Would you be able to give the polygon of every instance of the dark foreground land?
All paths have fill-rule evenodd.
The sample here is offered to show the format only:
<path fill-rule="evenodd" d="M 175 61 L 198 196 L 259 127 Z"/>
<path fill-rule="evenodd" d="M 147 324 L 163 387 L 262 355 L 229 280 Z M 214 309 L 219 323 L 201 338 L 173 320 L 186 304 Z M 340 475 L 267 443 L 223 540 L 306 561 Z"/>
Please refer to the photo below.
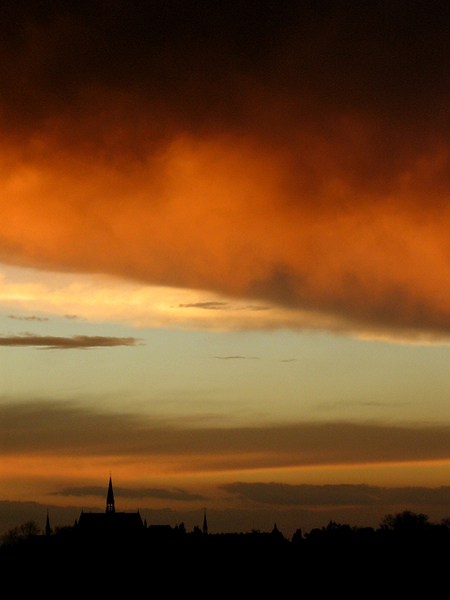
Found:
<path fill-rule="evenodd" d="M 448 524 L 432 525 L 409 512 L 386 520 L 379 529 L 352 527 L 331 522 L 321 529 L 315 529 L 303 537 L 299 529 L 291 540 L 287 540 L 276 528 L 270 533 L 255 532 L 244 534 L 204 534 L 199 530 L 189 534 L 180 528 L 162 527 L 145 527 L 139 535 L 105 535 L 100 537 L 81 535 L 73 528 L 63 528 L 53 535 L 35 535 L 0 546 L 0 572 L 4 585 L 11 580 L 23 592 L 47 588 L 50 596 L 67 592 L 80 593 L 112 593 L 133 596 L 194 594 L 199 597 L 231 595 L 239 597 L 256 595 L 297 596 L 314 593 L 320 596 L 343 591 L 349 597 L 402 596 L 412 593 L 423 593 L 434 596 L 434 590 L 446 591 L 450 562 L 450 531 Z"/>
<path fill-rule="evenodd" d="M 424 524 L 402 528 L 393 524 L 378 529 L 366 528 L 361 529 L 331 523 L 326 527 L 314 530 L 304 537 L 299 530 L 290 541 L 275 529 L 272 533 L 220 534 L 187 533 L 171 527 L 146 527 L 139 536 L 105 536 L 101 539 L 78 535 L 72 528 L 64 528 L 56 534 L 35 536 L 0 546 L 0 572 L 4 585 L 10 580 L 19 589 L 49 587 L 49 595 L 71 591 L 75 593 L 104 593 L 108 592 L 127 593 L 128 597 L 154 594 L 158 596 L 194 593 L 200 597 L 232 594 L 237 597 L 267 594 L 298 596 L 314 592 L 321 596 L 339 591 L 354 597 L 426 592 L 428 596 L 443 583 L 447 584 L 450 562 L 450 531 L 449 526 Z"/>

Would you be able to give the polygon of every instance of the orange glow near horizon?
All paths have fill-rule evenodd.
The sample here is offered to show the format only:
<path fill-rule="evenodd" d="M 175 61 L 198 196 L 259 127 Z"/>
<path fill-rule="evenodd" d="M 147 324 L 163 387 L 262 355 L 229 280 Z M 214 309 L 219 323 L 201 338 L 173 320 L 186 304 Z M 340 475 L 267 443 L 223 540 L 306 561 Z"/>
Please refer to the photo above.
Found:
<path fill-rule="evenodd" d="M 165 457 L 131 457 L 121 456 L 87 457 L 26 455 L 2 456 L 0 478 L 3 499 L 8 497 L 8 489 L 13 490 L 13 494 L 24 487 L 28 489 L 27 498 L 44 496 L 50 489 L 80 482 L 84 485 L 94 484 L 103 485 L 111 471 L 116 486 L 123 487 L 149 484 L 153 487 L 167 486 L 184 487 L 188 489 L 204 489 L 214 496 L 214 487 L 244 477 L 246 481 L 262 483 L 282 482 L 292 485 L 305 483 L 317 485 L 351 483 L 358 484 L 364 477 L 364 484 L 387 487 L 408 487 L 417 485 L 418 477 L 424 487 L 440 487 L 442 480 L 450 477 L 450 460 L 405 461 L 358 463 L 282 466 L 245 468 L 245 457 L 240 457 L 241 466 L 216 469 L 213 461 L 204 457 L 197 457 L 192 461 L 184 460 L 180 457 L 169 459 Z M 74 503 L 74 496 L 68 496 L 66 500 L 59 497 L 58 504 Z M 199 469 L 199 464 L 207 462 L 211 466 Z M 29 491 L 30 481 L 34 487 L 35 492 Z"/>

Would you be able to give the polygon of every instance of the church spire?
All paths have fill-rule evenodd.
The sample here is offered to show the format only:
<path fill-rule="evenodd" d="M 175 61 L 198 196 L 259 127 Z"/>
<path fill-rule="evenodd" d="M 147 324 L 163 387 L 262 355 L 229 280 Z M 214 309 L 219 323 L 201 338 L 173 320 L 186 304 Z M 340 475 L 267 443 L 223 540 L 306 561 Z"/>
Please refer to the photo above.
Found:
<path fill-rule="evenodd" d="M 47 536 L 51 535 L 51 528 L 50 526 L 49 513 L 47 509 L 47 514 L 45 530 L 45 535 Z"/>
<path fill-rule="evenodd" d="M 208 533 L 208 529 L 206 515 L 206 508 L 204 511 L 203 529 L 203 533 L 206 534 Z"/>
<path fill-rule="evenodd" d="M 115 511 L 114 496 L 112 484 L 111 476 L 110 476 L 108 492 L 107 497 L 106 508 L 106 512 L 109 513 L 114 513 Z"/>

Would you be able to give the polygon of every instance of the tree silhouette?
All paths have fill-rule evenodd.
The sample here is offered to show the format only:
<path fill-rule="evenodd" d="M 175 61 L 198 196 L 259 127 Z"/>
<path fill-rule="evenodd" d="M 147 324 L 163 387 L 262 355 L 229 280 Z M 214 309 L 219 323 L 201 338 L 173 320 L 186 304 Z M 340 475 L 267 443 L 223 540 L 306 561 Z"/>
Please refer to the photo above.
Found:
<path fill-rule="evenodd" d="M 6 546 L 10 546 L 15 545 L 21 541 L 26 540 L 41 533 L 41 531 L 37 523 L 33 520 L 29 520 L 18 527 L 13 528 L 7 531 L 2 537 L 2 543 Z"/>
<path fill-rule="evenodd" d="M 297 544 L 303 542 L 302 531 L 300 528 L 298 528 L 293 535 L 292 539 L 292 543 Z"/>
<path fill-rule="evenodd" d="M 387 530 L 399 534 L 406 535 L 410 535 L 424 532 L 425 531 L 430 528 L 428 516 L 422 513 L 417 514 L 410 511 L 403 511 L 402 513 L 398 513 L 394 515 L 390 514 L 385 515 L 380 525 L 380 530 Z"/>

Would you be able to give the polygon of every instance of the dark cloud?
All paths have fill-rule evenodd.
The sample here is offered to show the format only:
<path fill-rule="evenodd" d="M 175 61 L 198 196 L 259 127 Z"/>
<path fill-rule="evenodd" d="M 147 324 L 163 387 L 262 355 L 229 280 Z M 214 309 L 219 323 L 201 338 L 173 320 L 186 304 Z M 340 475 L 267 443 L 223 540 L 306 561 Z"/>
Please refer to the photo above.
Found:
<path fill-rule="evenodd" d="M 0 408 L 0 451 L 5 454 L 22 454 L 27 452 L 52 455 L 63 455 L 75 452 L 79 455 L 116 456 L 138 455 L 157 458 L 159 465 L 167 458 L 177 457 L 180 467 L 187 471 L 193 465 L 196 470 L 208 470 L 268 468 L 292 466 L 376 464 L 403 462 L 446 460 L 450 458 L 450 427 L 443 425 L 382 425 L 363 423 L 297 423 L 273 426 L 237 427 L 207 427 L 200 421 L 198 427 L 191 422 L 185 427 L 180 426 L 179 419 L 173 422 L 163 421 L 138 414 L 107 414 L 70 402 L 50 402 L 8 403 L 4 401 Z"/>
<path fill-rule="evenodd" d="M 103 347 L 136 346 L 142 342 L 138 339 L 130 337 L 123 338 L 117 337 L 79 335 L 70 337 L 44 336 L 27 333 L 19 335 L 0 336 L 0 346 L 11 347 L 37 347 L 45 349 L 83 349 Z"/>
<path fill-rule="evenodd" d="M 115 497 L 119 497 L 131 499 L 146 499 L 151 498 L 171 500 L 189 501 L 204 500 L 205 498 L 201 495 L 189 493 L 188 491 L 178 488 L 171 490 L 159 488 L 125 488 L 114 486 L 114 493 Z M 81 487 L 71 487 L 62 489 L 51 493 L 51 495 L 74 497 L 95 496 L 106 498 L 106 488 L 98 486 L 85 486 Z"/>
<path fill-rule="evenodd" d="M 272 1 L 228 2 L 226 6 L 209 4 L 201 0 L 186 3 L 174 0 L 162 3 L 135 2 L 131 7 L 121 2 L 107 3 L 97 0 L 82 8 L 74 2 L 41 2 L 38 9 L 19 2 L 2 8 L 2 98 L 10 113 L 25 120 L 42 119 L 81 101 L 80 91 L 84 88 L 131 91 L 151 101 L 149 111 L 157 109 L 188 127 L 220 127 L 218 114 L 227 127 L 231 121 L 236 129 L 249 125 L 249 103 L 259 100 L 264 89 L 266 98 L 273 100 L 274 94 L 296 97 L 296 112 L 319 110 L 310 103 L 313 98 L 329 110 L 345 112 L 352 109 L 405 120 L 415 116 L 430 120 L 420 109 L 433 102 L 438 110 L 444 84 L 448 82 L 448 7 L 445 2 L 383 3 L 365 5 L 351 1 L 285 2 L 281 4 Z M 247 93 L 250 86 L 257 92 L 253 98 Z"/>
<path fill-rule="evenodd" d="M 437 488 L 415 487 L 397 487 L 389 488 L 360 484 L 310 485 L 312 484 L 292 485 L 280 483 L 251 483 L 237 482 L 222 485 L 221 488 L 232 494 L 237 494 L 242 498 L 265 504 L 312 507 L 333 506 L 366 506 L 417 505 L 421 506 L 432 505 L 450 505 L 450 486 L 442 486 Z"/>

